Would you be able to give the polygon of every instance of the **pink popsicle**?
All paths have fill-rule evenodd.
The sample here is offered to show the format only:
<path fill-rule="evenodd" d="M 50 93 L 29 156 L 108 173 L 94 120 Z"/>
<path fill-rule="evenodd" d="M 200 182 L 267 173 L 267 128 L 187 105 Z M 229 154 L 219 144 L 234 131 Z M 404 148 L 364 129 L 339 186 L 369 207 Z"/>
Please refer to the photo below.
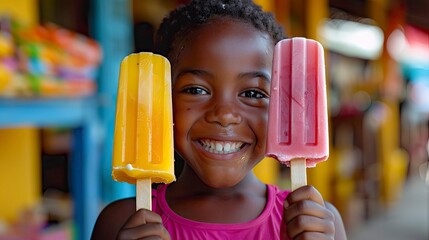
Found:
<path fill-rule="evenodd" d="M 329 145 L 326 88 L 324 57 L 323 47 L 316 41 L 304 38 L 292 38 L 280 41 L 275 47 L 274 53 L 273 74 L 271 85 L 267 147 L 266 155 L 275 158 L 284 164 L 291 167 L 292 191 L 306 184 L 306 167 L 314 167 L 318 163 L 327 159 L 329 152 Z"/>

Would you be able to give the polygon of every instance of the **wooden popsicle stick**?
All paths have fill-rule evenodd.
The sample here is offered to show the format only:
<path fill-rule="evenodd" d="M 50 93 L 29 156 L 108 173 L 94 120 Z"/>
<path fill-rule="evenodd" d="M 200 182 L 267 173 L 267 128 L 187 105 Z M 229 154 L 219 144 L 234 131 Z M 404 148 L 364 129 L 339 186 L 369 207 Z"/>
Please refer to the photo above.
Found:
<path fill-rule="evenodd" d="M 138 179 L 136 183 L 136 210 L 138 210 L 142 208 L 150 210 L 152 210 L 152 196 L 151 179 L 149 178 L 147 179 Z"/>
<path fill-rule="evenodd" d="M 291 187 L 292 191 L 296 190 L 298 188 L 307 185 L 306 168 L 306 159 L 304 158 L 299 158 L 295 159 L 292 159 L 290 163 L 291 181 Z"/>

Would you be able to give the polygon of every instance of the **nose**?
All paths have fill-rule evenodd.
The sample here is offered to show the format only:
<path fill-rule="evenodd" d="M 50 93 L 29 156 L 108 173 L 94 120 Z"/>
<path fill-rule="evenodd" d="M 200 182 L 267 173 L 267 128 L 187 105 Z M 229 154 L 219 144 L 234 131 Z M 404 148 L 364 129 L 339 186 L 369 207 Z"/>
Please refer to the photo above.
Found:
<path fill-rule="evenodd" d="M 206 120 L 211 123 L 215 123 L 219 124 L 224 127 L 226 127 L 233 124 L 238 124 L 242 122 L 242 117 L 241 115 L 234 105 L 232 103 L 230 104 L 214 105 L 211 110 L 206 113 Z"/>

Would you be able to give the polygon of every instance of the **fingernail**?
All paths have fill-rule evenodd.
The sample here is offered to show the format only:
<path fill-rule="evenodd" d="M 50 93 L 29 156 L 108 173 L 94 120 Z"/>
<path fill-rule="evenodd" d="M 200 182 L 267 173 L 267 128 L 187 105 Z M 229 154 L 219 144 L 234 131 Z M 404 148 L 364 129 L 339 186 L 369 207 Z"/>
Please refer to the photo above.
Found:
<path fill-rule="evenodd" d="M 285 209 L 289 207 L 289 204 L 287 200 L 285 200 L 283 206 Z"/>

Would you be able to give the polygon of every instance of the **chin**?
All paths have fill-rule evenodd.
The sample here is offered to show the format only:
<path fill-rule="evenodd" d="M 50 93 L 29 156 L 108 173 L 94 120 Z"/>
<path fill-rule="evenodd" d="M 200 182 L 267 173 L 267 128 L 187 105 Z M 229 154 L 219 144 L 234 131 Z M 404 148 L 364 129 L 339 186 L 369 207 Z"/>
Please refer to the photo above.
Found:
<path fill-rule="evenodd" d="M 213 179 L 205 179 L 203 180 L 206 185 L 212 188 L 218 189 L 229 188 L 233 187 L 240 183 L 243 179 L 244 178 L 236 178 L 236 176 L 233 177 L 233 179 L 229 178 L 224 176 L 225 177 Z"/>

